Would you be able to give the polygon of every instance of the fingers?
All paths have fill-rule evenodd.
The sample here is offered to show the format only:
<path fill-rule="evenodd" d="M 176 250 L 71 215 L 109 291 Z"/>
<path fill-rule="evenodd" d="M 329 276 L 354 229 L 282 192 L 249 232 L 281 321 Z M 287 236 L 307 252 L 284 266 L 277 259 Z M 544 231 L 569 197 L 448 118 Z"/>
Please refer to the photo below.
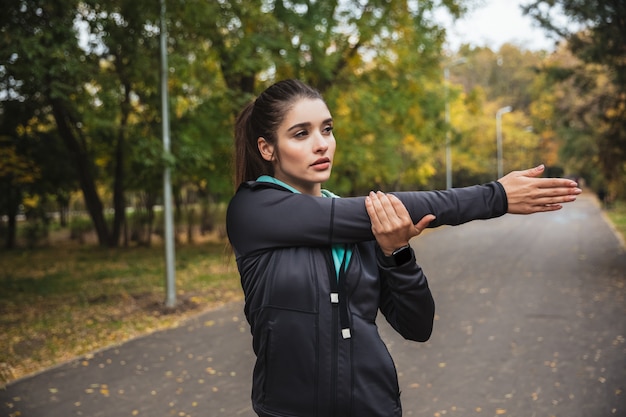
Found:
<path fill-rule="evenodd" d="M 518 203 L 513 207 L 510 206 L 508 212 L 512 214 L 530 214 L 542 212 L 554 211 L 559 210 L 563 207 L 561 202 L 554 200 L 535 200 L 531 202 L 524 202 Z M 563 201 L 566 202 L 571 202 L 569 201 Z"/>
<path fill-rule="evenodd" d="M 542 164 L 536 167 L 520 171 L 513 171 L 501 178 L 504 182 L 524 180 L 519 177 L 524 177 L 532 181 L 537 181 L 536 185 L 541 188 L 577 187 L 578 185 L 575 181 L 563 178 L 538 178 L 545 172 L 545 166 Z"/>
<path fill-rule="evenodd" d="M 366 207 L 372 223 L 372 227 L 376 230 L 381 230 L 385 224 L 389 224 L 389 218 L 386 207 L 389 203 L 387 197 L 383 194 L 379 192 L 379 193 L 370 192 L 369 196 L 366 199 Z"/>
<path fill-rule="evenodd" d="M 547 212 L 556 211 L 561 209 L 564 207 L 560 204 L 547 204 L 545 205 L 530 205 L 519 207 L 516 211 L 511 213 L 518 214 L 530 214 L 543 212 Z"/>
<path fill-rule="evenodd" d="M 533 213 L 558 210 L 562 208 L 562 204 L 573 202 L 582 191 L 576 182 L 569 179 L 557 178 L 539 178 L 539 176 L 546 168 L 542 165 L 528 170 L 511 172 L 498 181 L 505 188 L 508 204 L 508 212 L 515 214 L 529 214 Z"/>
<path fill-rule="evenodd" d="M 428 227 L 428 224 L 436 218 L 433 214 L 429 214 L 423 217 L 418 223 L 414 224 L 407 209 L 401 201 L 393 194 L 386 194 L 379 191 L 378 193 L 371 192 L 366 199 L 366 209 L 371 220 L 373 229 L 375 233 L 397 233 L 400 231 L 409 238 L 415 236 Z"/>
<path fill-rule="evenodd" d="M 376 208 L 375 208 L 373 200 L 375 196 L 371 195 L 374 193 L 370 193 L 370 194 L 365 200 L 365 204 L 368 215 L 369 215 L 372 226 L 372 229 L 375 230 L 380 227 L 381 222 L 379 220 Z"/>
<path fill-rule="evenodd" d="M 541 176 L 545 169 L 545 167 L 542 163 L 541 165 L 528 169 L 520 171 L 514 171 L 510 172 L 498 180 L 501 181 L 505 181 L 509 180 L 513 178 L 522 176 L 524 177 L 535 178 Z"/>
<path fill-rule="evenodd" d="M 414 224 L 405 206 L 397 197 L 392 194 L 377 193 L 371 192 L 366 199 L 365 203 L 367 211 L 371 221 L 373 234 L 381 250 L 386 256 L 390 256 L 394 250 L 404 246 L 409 243 L 410 239 L 420 234 L 436 216 L 430 214 L 425 216 L 416 224 Z"/>
<path fill-rule="evenodd" d="M 407 209 L 404 205 L 395 195 L 391 194 L 387 195 L 383 194 L 386 198 L 387 197 L 395 214 L 398 218 L 402 218 L 410 221 L 410 216 Z"/>
<path fill-rule="evenodd" d="M 389 196 L 379 191 L 375 195 L 376 198 L 374 200 L 375 207 L 379 204 L 379 210 L 377 210 L 377 213 L 381 222 L 397 223 L 398 216 L 393 205 L 390 200 Z"/>
<path fill-rule="evenodd" d="M 549 189 L 552 188 L 557 189 L 561 188 L 566 189 L 578 188 L 578 184 L 574 181 L 569 179 L 557 178 L 537 178 L 533 180 L 536 181 L 539 188 Z"/>
<path fill-rule="evenodd" d="M 408 211 L 402 202 L 393 194 L 389 194 L 388 197 L 392 205 L 395 210 L 396 215 L 406 224 L 410 221 L 412 225 L 412 220 Z M 415 233 L 411 233 L 411 237 L 419 235 L 422 231 L 428 227 L 429 223 L 437 218 L 432 214 L 427 214 L 415 224 L 413 226 Z"/>
<path fill-rule="evenodd" d="M 416 224 L 414 226 L 417 232 L 417 235 L 421 234 L 422 231 L 428 227 L 429 223 L 436 219 L 436 216 L 432 215 L 433 214 L 429 214 L 425 216 Z"/>
<path fill-rule="evenodd" d="M 563 206 L 560 204 L 547 204 L 549 205 L 539 206 L 535 206 L 535 212 L 547 212 L 560 210 Z"/>
<path fill-rule="evenodd" d="M 402 202 L 394 195 L 391 194 L 388 196 L 390 201 L 393 206 L 398 217 L 402 219 L 406 222 L 412 221 L 408 212 L 408 211 Z M 428 227 L 429 223 L 437 218 L 432 214 L 427 214 L 414 225 L 415 234 L 411 237 L 419 235 L 422 231 Z"/>
<path fill-rule="evenodd" d="M 582 190 L 576 186 L 575 182 L 568 183 L 562 181 L 570 181 L 568 180 L 551 180 L 543 182 L 539 179 L 535 179 L 532 181 L 537 181 L 534 192 L 530 193 L 529 197 L 532 203 L 541 205 L 570 202 L 575 201 L 577 196 L 582 193 Z"/>
<path fill-rule="evenodd" d="M 519 170 L 519 174 L 525 176 L 533 177 L 537 177 L 541 175 L 544 171 L 546 167 L 542 164 L 532 168 L 526 170 L 520 171 Z"/>
<path fill-rule="evenodd" d="M 381 232 L 388 231 L 401 227 L 403 223 L 411 222 L 408 212 L 400 200 L 396 197 L 390 194 L 388 195 L 379 191 L 378 193 L 371 192 L 366 200 L 366 207 L 372 221 L 372 226 Z"/>
<path fill-rule="evenodd" d="M 545 188 L 547 189 L 538 188 L 532 192 L 530 192 L 527 198 L 527 203 L 535 205 L 543 205 L 565 203 L 576 201 L 578 195 L 583 191 L 576 187 L 569 187 L 567 188 Z"/>

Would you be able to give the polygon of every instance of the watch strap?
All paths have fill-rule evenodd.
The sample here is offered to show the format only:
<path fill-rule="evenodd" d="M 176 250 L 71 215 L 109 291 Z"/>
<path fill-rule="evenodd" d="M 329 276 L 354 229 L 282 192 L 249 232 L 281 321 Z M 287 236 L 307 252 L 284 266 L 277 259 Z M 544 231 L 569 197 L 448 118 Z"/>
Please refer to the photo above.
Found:
<path fill-rule="evenodd" d="M 413 257 L 412 250 L 409 244 L 395 250 L 394 251 L 391 256 L 397 266 L 403 265 L 409 262 Z"/>

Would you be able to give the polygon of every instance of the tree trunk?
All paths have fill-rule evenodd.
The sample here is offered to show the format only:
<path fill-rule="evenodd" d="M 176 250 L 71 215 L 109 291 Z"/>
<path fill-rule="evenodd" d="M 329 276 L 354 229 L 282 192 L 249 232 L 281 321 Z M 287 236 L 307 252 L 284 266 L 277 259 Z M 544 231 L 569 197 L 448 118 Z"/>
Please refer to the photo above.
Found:
<path fill-rule="evenodd" d="M 92 220 L 98 239 L 100 246 L 108 246 L 110 241 L 110 237 L 103 211 L 103 204 L 98 194 L 94 178 L 92 173 L 89 159 L 73 131 L 71 127 L 73 124 L 70 117 L 63 104 L 59 99 L 51 99 L 53 113 L 60 135 L 72 157 L 76 170 L 78 174 L 78 178 L 88 212 Z"/>
<path fill-rule="evenodd" d="M 210 197 L 207 192 L 202 192 L 200 200 L 202 209 L 201 208 L 200 223 L 200 232 L 202 236 L 213 231 L 215 225 L 214 219 L 210 210 L 212 202 Z"/>
<path fill-rule="evenodd" d="M 147 241 L 147 246 L 151 248 L 153 230 L 154 220 L 155 215 L 154 214 L 154 202 L 153 204 L 154 199 L 151 199 L 151 203 L 147 206 L 148 214 L 147 234 L 148 232 Z"/>
<path fill-rule="evenodd" d="M 112 228 L 111 237 L 109 244 L 110 247 L 115 247 L 119 244 L 122 226 L 124 222 L 125 216 L 124 182 L 123 157 L 124 153 L 123 148 L 124 139 L 123 137 L 124 123 L 120 130 L 118 137 L 115 151 L 114 162 L 115 166 L 114 170 L 113 193 L 113 200 L 114 216 Z"/>
<path fill-rule="evenodd" d="M 113 191 L 114 218 L 110 246 L 114 247 L 118 245 L 120 238 L 121 228 L 125 221 L 125 215 L 124 180 L 124 148 L 127 124 L 130 111 L 130 92 L 131 88 L 128 83 L 124 83 L 124 99 L 121 105 L 121 118 L 114 158 L 115 169 Z"/>
<path fill-rule="evenodd" d="M 194 243 L 194 236 L 193 231 L 195 219 L 195 209 L 188 202 L 187 217 L 187 243 L 190 244 Z"/>
<path fill-rule="evenodd" d="M 65 195 L 56 194 L 56 200 L 59 213 L 59 217 L 60 225 L 63 229 L 68 226 L 69 200 Z"/>
<path fill-rule="evenodd" d="M 17 225 L 17 219 L 19 204 L 21 200 L 20 191 L 9 182 L 8 189 L 7 213 L 8 221 L 7 233 L 5 243 L 5 250 L 13 249 L 16 247 Z"/>

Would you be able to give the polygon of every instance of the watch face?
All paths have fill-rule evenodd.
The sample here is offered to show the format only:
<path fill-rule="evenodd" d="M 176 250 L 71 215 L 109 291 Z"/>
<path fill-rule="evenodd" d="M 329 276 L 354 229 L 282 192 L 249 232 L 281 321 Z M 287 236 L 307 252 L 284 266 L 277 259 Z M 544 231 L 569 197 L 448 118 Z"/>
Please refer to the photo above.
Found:
<path fill-rule="evenodd" d="M 393 257 L 396 264 L 397 265 L 401 265 L 405 264 L 411 260 L 412 259 L 412 255 L 410 245 L 405 247 L 398 250 L 393 253 Z"/>

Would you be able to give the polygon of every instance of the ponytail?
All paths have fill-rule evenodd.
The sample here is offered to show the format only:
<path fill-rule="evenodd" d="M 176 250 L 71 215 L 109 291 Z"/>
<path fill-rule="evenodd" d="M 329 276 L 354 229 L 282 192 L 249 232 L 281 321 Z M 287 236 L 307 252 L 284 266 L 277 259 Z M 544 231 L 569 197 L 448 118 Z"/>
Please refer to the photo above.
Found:
<path fill-rule="evenodd" d="M 262 158 L 258 149 L 257 142 L 258 136 L 256 137 L 250 121 L 255 103 L 254 101 L 246 105 L 237 118 L 235 126 L 235 183 L 236 187 L 243 182 L 253 180 L 264 174 L 273 175 L 273 167 L 271 163 Z"/>

